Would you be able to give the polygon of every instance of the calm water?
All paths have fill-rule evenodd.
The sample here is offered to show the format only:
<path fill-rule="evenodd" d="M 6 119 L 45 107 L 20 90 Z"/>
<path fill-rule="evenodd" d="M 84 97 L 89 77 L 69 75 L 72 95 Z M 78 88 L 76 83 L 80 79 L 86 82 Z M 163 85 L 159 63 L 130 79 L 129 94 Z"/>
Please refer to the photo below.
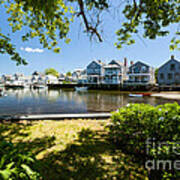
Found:
<path fill-rule="evenodd" d="M 116 91 L 115 92 L 111 91 L 96 91 L 80 92 L 76 92 L 72 90 L 43 90 L 45 89 L 37 90 L 22 89 L 16 90 L 10 89 L 6 90 L 7 96 L 3 97 L 0 97 L 0 115 L 25 114 L 38 114 L 69 113 L 82 113 L 89 112 L 87 113 L 96 112 L 105 112 L 112 111 L 129 103 L 146 103 L 150 104 L 155 105 L 161 104 L 169 102 L 174 102 L 174 100 L 169 100 L 160 98 L 152 97 L 147 97 L 139 98 L 129 97 L 127 93 L 123 93 Z"/>

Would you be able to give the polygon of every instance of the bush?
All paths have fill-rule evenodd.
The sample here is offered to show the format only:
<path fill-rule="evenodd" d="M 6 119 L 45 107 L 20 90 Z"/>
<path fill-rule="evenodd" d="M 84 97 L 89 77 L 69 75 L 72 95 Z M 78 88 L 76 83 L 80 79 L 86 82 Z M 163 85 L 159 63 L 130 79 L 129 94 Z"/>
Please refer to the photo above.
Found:
<path fill-rule="evenodd" d="M 22 153 L 23 150 L 18 149 L 13 143 L 3 140 L 1 141 L 0 142 L 0 179 L 7 180 L 17 180 L 15 179 L 22 180 L 35 180 L 40 179 L 40 176 L 38 172 L 36 172 L 35 164 L 35 159 L 32 154 L 26 153 L 27 152 Z"/>
<path fill-rule="evenodd" d="M 109 128 L 109 132 L 110 138 L 117 146 L 133 156 L 138 163 L 144 163 L 148 160 L 170 160 L 173 162 L 178 159 L 178 154 L 177 150 L 180 146 L 179 144 L 180 132 L 180 106 L 176 103 L 170 104 L 160 105 L 155 107 L 150 105 L 144 104 L 129 104 L 125 107 L 122 108 L 117 111 L 112 113 L 111 124 L 108 128 Z M 166 165 L 164 168 L 161 163 L 161 165 L 159 168 L 151 169 L 150 173 L 150 177 L 154 177 L 154 174 L 160 176 L 157 178 L 166 178 L 171 176 L 176 178 L 178 175 L 177 169 L 171 168 Z M 174 153 L 173 148 L 176 148 L 176 153 Z"/>

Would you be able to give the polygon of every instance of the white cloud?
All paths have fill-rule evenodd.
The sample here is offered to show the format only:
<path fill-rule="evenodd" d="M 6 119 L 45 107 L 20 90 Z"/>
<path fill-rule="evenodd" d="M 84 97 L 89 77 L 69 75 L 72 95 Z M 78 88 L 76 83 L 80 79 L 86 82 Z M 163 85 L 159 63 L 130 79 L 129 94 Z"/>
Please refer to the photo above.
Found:
<path fill-rule="evenodd" d="M 33 48 L 35 49 L 28 47 L 24 47 L 26 48 L 21 47 L 20 50 L 28 52 L 37 53 L 43 53 L 45 51 L 43 49 L 37 48 Z"/>

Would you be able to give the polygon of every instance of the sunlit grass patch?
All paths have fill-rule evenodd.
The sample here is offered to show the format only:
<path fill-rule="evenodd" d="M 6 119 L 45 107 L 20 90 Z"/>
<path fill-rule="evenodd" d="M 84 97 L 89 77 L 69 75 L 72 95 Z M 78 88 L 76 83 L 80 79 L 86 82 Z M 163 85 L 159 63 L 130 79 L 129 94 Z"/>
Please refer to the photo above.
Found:
<path fill-rule="evenodd" d="M 142 166 L 132 162 L 130 157 L 119 150 L 108 140 L 108 134 L 105 127 L 109 122 L 109 120 L 85 120 L 80 119 L 76 120 L 52 121 L 51 120 L 45 121 L 34 121 L 30 122 L 24 121 L 20 123 L 5 124 L 3 128 L 8 129 L 3 134 L 17 144 L 18 147 L 23 151 L 30 151 L 35 155 L 38 160 L 37 168 L 43 178 L 48 180 L 50 179 L 57 180 L 61 179 L 65 180 L 74 179 L 126 179 L 130 176 L 133 178 L 145 179 L 146 175 L 146 172 Z"/>

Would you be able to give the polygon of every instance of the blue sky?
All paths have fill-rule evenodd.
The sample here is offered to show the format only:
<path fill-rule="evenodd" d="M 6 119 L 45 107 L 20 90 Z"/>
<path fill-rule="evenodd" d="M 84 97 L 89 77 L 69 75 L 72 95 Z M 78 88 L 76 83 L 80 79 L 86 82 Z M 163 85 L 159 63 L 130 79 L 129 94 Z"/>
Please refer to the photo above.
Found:
<path fill-rule="evenodd" d="M 132 59 L 134 62 L 140 60 L 145 62 L 155 67 L 159 66 L 169 59 L 172 54 L 175 55 L 176 60 L 180 60 L 180 51 L 169 51 L 169 45 L 172 35 L 171 35 L 165 38 L 159 38 L 155 40 L 147 40 L 143 39 L 143 41 L 137 37 L 135 37 L 136 41 L 135 45 L 128 46 L 124 46 L 121 50 L 117 50 L 114 45 L 116 41 L 116 37 L 115 32 L 120 26 L 118 19 L 114 20 L 112 16 L 108 17 L 105 15 L 105 20 L 103 25 L 104 29 L 104 35 L 105 39 L 103 43 L 91 42 L 87 36 L 81 32 L 80 33 L 79 21 L 75 20 L 75 21 L 71 26 L 71 30 L 69 36 L 72 40 L 70 44 L 66 44 L 62 42 L 60 45 L 62 50 L 60 54 L 56 54 L 51 51 L 42 48 L 42 47 L 36 39 L 29 41 L 25 43 L 21 42 L 22 31 L 14 34 L 11 33 L 6 21 L 7 15 L 2 9 L 0 9 L 1 15 L 0 24 L 2 32 L 8 33 L 9 31 L 19 53 L 30 63 L 26 66 L 16 66 L 15 62 L 11 61 L 8 55 L 0 55 L 0 74 L 13 74 L 19 72 L 23 73 L 27 75 L 36 70 L 42 72 L 47 68 L 53 67 L 60 72 L 64 72 L 71 71 L 78 68 L 85 68 L 88 64 L 88 63 L 94 59 L 100 59 L 107 63 L 114 58 L 123 62 L 124 57 L 126 57 L 130 63 Z M 38 48 L 44 51 L 40 53 L 36 52 L 27 52 L 20 49 L 28 47 L 34 49 Z M 172 34 L 175 29 L 175 25 L 170 28 Z M 80 28 L 83 29 L 83 26 Z"/>

